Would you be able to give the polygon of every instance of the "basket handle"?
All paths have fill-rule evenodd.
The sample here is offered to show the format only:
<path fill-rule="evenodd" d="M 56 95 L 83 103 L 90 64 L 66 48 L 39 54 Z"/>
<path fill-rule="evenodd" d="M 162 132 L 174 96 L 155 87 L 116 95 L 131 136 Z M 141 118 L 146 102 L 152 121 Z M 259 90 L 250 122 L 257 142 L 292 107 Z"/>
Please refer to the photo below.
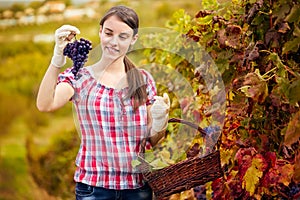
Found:
<path fill-rule="evenodd" d="M 189 121 L 184 120 L 179 118 L 171 118 L 167 121 L 170 123 L 181 123 L 189 126 L 199 131 L 204 138 L 207 134 L 204 129 L 203 129 L 199 126 Z"/>

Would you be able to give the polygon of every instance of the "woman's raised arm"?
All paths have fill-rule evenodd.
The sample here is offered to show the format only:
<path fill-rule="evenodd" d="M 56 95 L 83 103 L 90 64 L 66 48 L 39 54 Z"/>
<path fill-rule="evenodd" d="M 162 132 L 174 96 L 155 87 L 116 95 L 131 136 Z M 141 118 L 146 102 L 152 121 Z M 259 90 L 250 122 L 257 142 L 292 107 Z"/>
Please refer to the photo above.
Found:
<path fill-rule="evenodd" d="M 38 109 L 43 112 L 50 112 L 58 109 L 64 106 L 70 99 L 73 95 L 74 94 L 74 90 L 70 84 L 64 82 L 57 84 L 57 80 L 60 69 L 50 64 L 50 65 L 44 76 L 39 89 L 37 97 L 37 100 L 36 104 Z"/>
<path fill-rule="evenodd" d="M 37 97 L 37 101 L 36 103 L 39 110 L 44 112 L 48 112 L 56 110 L 66 104 L 70 99 L 74 93 L 72 86 L 67 83 L 61 83 L 57 84 L 57 79 L 60 72 L 61 67 L 65 65 L 66 61 L 66 57 L 63 54 L 64 47 L 68 44 L 75 35 L 80 33 L 79 29 L 73 26 L 69 25 L 63 25 L 55 31 L 55 45 L 53 55 L 51 61 L 51 63 L 46 72 L 41 83 Z"/>

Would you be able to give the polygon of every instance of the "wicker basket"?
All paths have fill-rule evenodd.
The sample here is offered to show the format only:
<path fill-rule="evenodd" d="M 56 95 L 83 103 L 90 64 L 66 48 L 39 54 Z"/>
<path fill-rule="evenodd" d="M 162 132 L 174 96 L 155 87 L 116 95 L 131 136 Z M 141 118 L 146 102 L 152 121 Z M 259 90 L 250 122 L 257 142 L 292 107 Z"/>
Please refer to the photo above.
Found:
<path fill-rule="evenodd" d="M 220 158 L 220 152 L 217 146 L 215 151 L 203 157 L 190 157 L 185 160 L 164 168 L 159 170 L 153 171 L 144 171 L 143 175 L 145 179 L 153 190 L 156 199 L 163 199 L 173 194 L 190 189 L 194 187 L 199 186 L 223 176 L 223 171 L 221 167 Z M 169 122 L 178 122 L 186 124 L 194 128 L 198 129 L 203 135 L 205 134 L 204 130 L 197 126 L 189 122 L 179 119 L 170 119 Z"/>

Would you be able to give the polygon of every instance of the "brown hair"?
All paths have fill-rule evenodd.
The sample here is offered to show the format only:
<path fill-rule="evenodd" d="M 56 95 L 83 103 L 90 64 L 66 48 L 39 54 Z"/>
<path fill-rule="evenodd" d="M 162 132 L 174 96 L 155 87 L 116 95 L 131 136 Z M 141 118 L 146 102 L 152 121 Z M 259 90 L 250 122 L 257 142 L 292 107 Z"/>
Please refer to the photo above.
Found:
<path fill-rule="evenodd" d="M 130 60 L 127 56 L 125 56 L 124 61 L 125 66 L 125 70 L 127 74 L 127 79 L 129 87 L 128 96 L 128 98 L 133 98 L 134 102 L 133 105 L 135 111 L 141 104 L 145 103 L 146 99 L 147 99 L 146 84 L 141 73 L 136 67 Z M 128 25 L 129 27 L 133 29 L 134 33 L 135 36 L 138 32 L 139 24 L 139 20 L 138 16 L 134 10 L 125 6 L 115 6 L 111 8 L 110 8 L 100 21 L 100 25 L 103 26 L 104 22 L 110 17 L 112 16 L 116 16 L 122 21 Z"/>

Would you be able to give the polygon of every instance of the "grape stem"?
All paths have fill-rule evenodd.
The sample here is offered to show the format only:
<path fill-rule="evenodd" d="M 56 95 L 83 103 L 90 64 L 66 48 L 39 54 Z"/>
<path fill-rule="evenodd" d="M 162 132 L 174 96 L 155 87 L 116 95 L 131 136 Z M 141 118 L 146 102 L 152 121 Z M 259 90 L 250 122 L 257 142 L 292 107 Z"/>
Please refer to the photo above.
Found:
<path fill-rule="evenodd" d="M 76 33 L 75 32 L 71 32 L 68 36 L 69 37 L 66 37 L 67 42 L 68 41 L 70 41 L 75 37 L 76 39 Z"/>

